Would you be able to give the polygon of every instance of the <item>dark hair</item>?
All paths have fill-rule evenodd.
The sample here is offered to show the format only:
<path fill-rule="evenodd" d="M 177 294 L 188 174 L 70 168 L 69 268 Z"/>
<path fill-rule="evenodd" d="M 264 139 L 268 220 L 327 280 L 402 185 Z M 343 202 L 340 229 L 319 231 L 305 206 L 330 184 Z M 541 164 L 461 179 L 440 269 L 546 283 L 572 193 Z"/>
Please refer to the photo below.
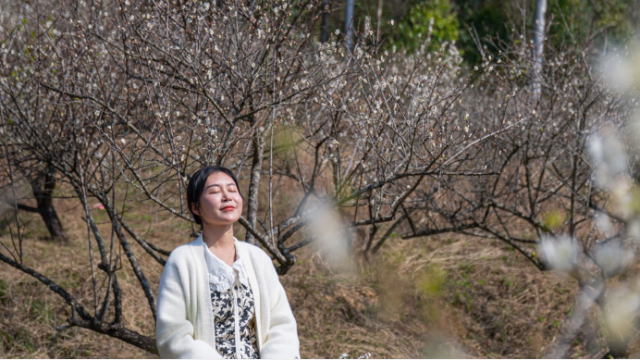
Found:
<path fill-rule="evenodd" d="M 241 197 L 242 197 L 239 188 L 238 181 L 234 173 L 226 167 L 218 166 L 207 166 L 197 171 L 190 179 L 187 189 L 187 198 L 188 208 L 197 224 L 202 226 L 202 219 L 197 215 L 193 213 L 192 204 L 199 208 L 199 201 L 202 194 L 208 178 L 211 174 L 221 172 L 229 176 L 233 180 L 237 187 Z"/>

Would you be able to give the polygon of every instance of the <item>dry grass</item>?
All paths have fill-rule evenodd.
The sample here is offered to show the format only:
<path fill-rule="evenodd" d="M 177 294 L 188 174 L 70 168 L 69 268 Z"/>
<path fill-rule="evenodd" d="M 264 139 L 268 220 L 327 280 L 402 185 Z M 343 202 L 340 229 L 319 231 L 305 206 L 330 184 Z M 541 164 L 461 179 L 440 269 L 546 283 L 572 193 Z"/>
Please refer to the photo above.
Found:
<path fill-rule="evenodd" d="M 299 263 L 282 279 L 298 322 L 303 357 L 334 358 L 345 352 L 354 358 L 368 352 L 377 358 L 458 357 L 541 357 L 558 334 L 574 304 L 575 283 L 552 273 L 541 273 L 510 249 L 495 241 L 449 237 L 405 241 L 391 238 L 374 260 L 357 260 L 351 270 L 339 271 L 331 268 L 323 258 L 320 251 L 312 247 L 301 250 Z M 64 302 L 31 277 L 24 275 L 5 264 L 0 264 L 0 358 L 15 357 L 87 357 L 142 358 L 150 355 L 121 341 L 81 329 L 61 329 L 70 313 Z M 25 215 L 23 221 L 31 221 L 25 240 L 25 261 L 69 290 L 88 308 L 92 309 L 93 295 L 85 225 L 77 219 L 80 210 L 74 203 L 61 201 L 56 204 L 72 240 L 67 245 L 46 241 L 46 230 L 38 218 Z M 127 216 L 143 235 L 165 248 L 170 249 L 189 240 L 191 228 L 183 223 L 146 209 Z M 120 276 L 124 294 L 125 323 L 129 327 L 144 334 L 153 336 L 154 326 L 148 306 L 132 272 L 125 264 Z M 581 357 L 597 356 L 601 346 L 599 337 L 588 338 L 585 331 L 571 349 L 570 356 Z M 134 244 L 134 250 L 151 283 L 157 286 L 162 269 Z M 109 239 L 109 226 L 105 223 L 102 228 L 104 238 Z M 2 234 L 1 239 L 10 244 L 9 234 Z M 105 216 L 94 210 L 98 219 L 106 220 Z"/>

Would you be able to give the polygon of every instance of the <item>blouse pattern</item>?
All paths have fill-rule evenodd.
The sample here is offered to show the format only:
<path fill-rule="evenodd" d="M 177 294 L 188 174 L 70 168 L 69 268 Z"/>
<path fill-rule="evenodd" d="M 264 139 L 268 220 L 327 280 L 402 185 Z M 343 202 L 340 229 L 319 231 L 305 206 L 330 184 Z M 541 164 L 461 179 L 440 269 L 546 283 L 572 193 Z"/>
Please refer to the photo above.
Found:
<path fill-rule="evenodd" d="M 256 359 L 260 357 L 257 346 L 257 328 L 255 310 L 254 296 L 249 284 L 242 260 L 237 253 L 235 262 L 230 266 L 225 263 L 208 250 L 206 243 L 202 243 L 206 250 L 205 257 L 209 274 L 209 283 L 214 320 L 216 350 L 226 359 Z M 236 337 L 236 312 L 238 316 L 237 327 L 238 333 Z M 236 339 L 238 339 L 239 346 L 236 346 Z"/>
<path fill-rule="evenodd" d="M 215 320 L 216 342 L 216 350 L 226 359 L 231 359 L 236 358 L 236 341 L 235 332 L 234 299 L 233 290 L 237 293 L 239 322 L 240 356 L 237 358 L 248 359 L 255 359 L 259 358 L 257 348 L 257 339 L 255 317 L 255 308 L 254 304 L 253 293 L 250 288 L 245 285 L 236 282 L 233 287 L 224 292 L 211 290 L 211 297 Z"/>

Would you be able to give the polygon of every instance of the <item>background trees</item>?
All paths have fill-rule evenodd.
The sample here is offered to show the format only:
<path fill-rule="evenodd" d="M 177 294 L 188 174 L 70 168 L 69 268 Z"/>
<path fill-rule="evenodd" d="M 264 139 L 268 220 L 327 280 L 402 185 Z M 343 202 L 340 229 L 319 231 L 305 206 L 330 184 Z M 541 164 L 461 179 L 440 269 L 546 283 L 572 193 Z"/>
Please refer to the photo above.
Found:
<path fill-rule="evenodd" d="M 354 36 L 348 43 L 330 20 L 337 12 L 329 12 L 324 42 L 315 41 L 325 18 L 326 1 L 195 2 L 191 1 L 60 1 L 10 5 L 3 20 L 0 95 L 3 185 L 15 212 L 11 243 L 2 242 L 1 261 L 37 279 L 66 301 L 70 309 L 69 324 L 107 334 L 154 353 L 154 340 L 123 325 L 123 291 L 118 280 L 125 262 L 133 271 L 150 312 L 155 317 L 155 289 L 140 258 L 147 256 L 162 267 L 171 249 L 161 247 L 132 224 L 131 203 L 146 203 L 197 231 L 186 208 L 184 192 L 191 173 L 207 164 L 221 164 L 235 171 L 247 189 L 247 214 L 240 222 L 245 239 L 264 247 L 283 276 L 298 261 L 294 252 L 314 242 L 334 250 L 339 258 L 353 251 L 368 258 L 398 236 L 405 239 L 448 233 L 499 240 L 514 248 L 540 270 L 561 269 L 575 277 L 583 294 L 606 310 L 609 280 L 623 270 L 609 272 L 598 256 L 610 241 L 627 250 L 627 235 L 607 236 L 594 220 L 604 213 L 623 235 L 630 215 L 619 216 L 607 208 L 611 198 L 605 183 L 593 186 L 594 163 L 588 155 L 588 141 L 601 131 L 603 139 L 623 128 L 629 105 L 621 95 L 611 92 L 594 72 L 590 56 L 599 38 L 590 35 L 583 43 L 593 47 L 558 46 L 539 59 L 525 40 L 528 32 L 513 33 L 510 41 L 485 26 L 486 33 L 499 35 L 485 43 L 473 24 L 461 30 L 460 12 L 486 8 L 443 2 L 405 4 L 406 16 L 385 22 L 385 2 L 380 16 L 362 19 L 355 3 Z M 20 183 L 30 184 L 38 209 L 53 236 L 64 233 L 50 202 L 52 197 L 68 198 L 81 208 L 91 272 L 93 299 L 81 301 L 23 257 L 25 224 L 20 223 L 17 210 L 28 209 Z M 467 64 L 454 42 L 465 30 L 473 39 L 478 53 L 465 52 Z M 625 344 L 612 335 L 609 346 L 614 356 L 624 355 Z M 95 206 L 105 209 L 106 219 L 97 222 L 91 210 Z M 632 266 L 614 255 L 612 261 L 622 268 Z M 513 3 L 510 8 L 527 12 L 527 4 Z M 522 17 L 527 32 L 531 17 Z M 569 258 L 557 255 L 568 248 Z M 570 326 L 564 341 L 573 337 Z"/>
<path fill-rule="evenodd" d="M 155 351 L 153 340 L 125 328 L 122 322 L 122 292 L 117 282 L 120 263 L 127 260 L 136 275 L 154 317 L 156 298 L 133 247 L 133 241 L 162 266 L 171 249 L 161 249 L 128 223 L 127 201 L 148 202 L 184 221 L 191 221 L 183 199 L 190 172 L 208 164 L 224 164 L 248 181 L 247 216 L 239 221 L 245 229 L 247 241 L 259 243 L 275 260 L 282 275 L 297 261 L 293 252 L 318 238 L 348 239 L 351 227 L 369 227 L 366 250 L 373 248 L 380 224 L 395 220 L 412 194 L 426 179 L 484 176 L 484 172 L 464 159 L 445 160 L 472 139 L 467 130 L 446 125 L 463 117 L 458 99 L 470 81 L 450 81 L 458 75 L 461 60 L 454 48 L 443 47 L 432 57 L 403 58 L 388 52 L 378 55 L 364 41 L 375 36 L 370 27 L 351 53 L 336 43 L 321 45 L 311 41 L 310 33 L 320 19 L 319 2 L 255 2 L 252 9 L 241 3 L 121 2 L 78 3 L 64 1 L 36 3 L 18 7 L 3 45 L 4 72 L 1 100 L 3 113 L 4 165 L 8 189 L 15 189 L 20 176 L 12 170 L 45 165 L 51 184 L 58 184 L 62 196 L 76 199 L 84 210 L 94 289 L 94 303 L 84 305 L 22 258 L 23 238 L 17 237 L 15 249 L 5 243 L 2 261 L 37 278 L 66 300 L 72 311 L 69 324 L 108 334 L 150 351 Z M 89 209 L 94 199 L 107 211 L 110 227 L 99 226 Z M 295 194 L 295 200 L 279 191 L 284 184 Z M 273 203 L 288 204 L 275 214 Z M 258 196 L 261 183 L 268 196 Z M 125 188 L 124 198 L 115 194 Z"/>
<path fill-rule="evenodd" d="M 476 1 L 458 0 L 437 1 L 415 0 L 385 0 L 380 3 L 376 1 L 355 1 L 354 22 L 361 29 L 369 16 L 374 28 L 380 29 L 382 46 L 389 49 L 394 46 L 412 51 L 420 46 L 424 38 L 418 38 L 418 33 L 425 37 L 432 17 L 433 21 L 434 44 L 438 45 L 444 41 L 456 41 L 465 61 L 472 65 L 481 64 L 483 51 L 496 55 L 499 49 L 494 43 L 507 41 L 514 31 L 521 33 L 525 42 L 531 40 L 537 1 L 510 1 L 506 2 L 489 0 Z M 614 0 L 592 1 L 559 0 L 547 3 L 547 11 L 545 19 L 549 27 L 548 40 L 552 45 L 571 44 L 575 46 L 583 46 L 585 42 L 596 42 L 599 49 L 618 45 L 635 33 L 638 25 L 638 3 L 634 0 Z M 328 28 L 331 33 L 336 29 L 343 31 L 345 2 L 331 1 L 327 4 L 330 10 Z M 382 9 L 378 23 L 378 8 Z"/>

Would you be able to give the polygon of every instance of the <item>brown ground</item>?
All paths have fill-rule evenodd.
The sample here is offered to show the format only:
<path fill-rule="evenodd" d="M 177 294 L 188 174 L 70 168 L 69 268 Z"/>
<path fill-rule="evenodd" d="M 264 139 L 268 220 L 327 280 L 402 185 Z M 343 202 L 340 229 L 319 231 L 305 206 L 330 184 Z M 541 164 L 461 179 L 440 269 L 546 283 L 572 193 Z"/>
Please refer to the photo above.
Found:
<path fill-rule="evenodd" d="M 551 273 L 541 273 L 511 249 L 498 242 L 449 236 L 405 241 L 391 238 L 378 256 L 367 261 L 359 259 L 347 271 L 330 268 L 318 249 L 310 247 L 300 251 L 298 264 L 282 279 L 298 322 L 302 356 L 306 358 L 336 358 L 344 352 L 355 358 L 368 352 L 375 358 L 475 357 L 540 358 L 556 338 L 573 307 L 576 285 L 573 281 Z M 151 355 L 121 341 L 78 328 L 63 329 L 70 310 L 60 298 L 34 279 L 0 262 L 0 358 L 17 357 L 54 357 L 143 358 Z M 78 221 L 75 204 L 59 202 L 57 205 L 72 240 L 63 245 L 46 240 L 46 230 L 37 217 L 24 214 L 22 221 L 31 221 L 24 242 L 25 262 L 69 290 L 89 309 L 93 308 L 93 294 L 85 224 Z M 151 213 L 127 216 L 142 234 L 162 247 L 170 249 L 189 240 L 190 228 L 183 223 Z M 153 335 L 154 327 L 148 306 L 132 272 L 125 264 L 119 279 L 125 292 L 125 321 L 127 326 L 146 335 Z M 602 337 L 580 334 L 569 352 L 571 357 L 602 356 Z M 157 285 L 162 268 L 150 259 L 137 244 L 131 244 L 151 283 Z M 94 209 L 96 219 L 104 222 L 102 230 L 106 241 L 110 234 L 105 215 Z M 5 244 L 11 244 L 11 237 L 5 230 L 0 237 Z M 599 333 L 597 321 L 590 321 L 593 325 Z M 98 277 L 98 286 L 103 286 L 102 277 Z"/>

